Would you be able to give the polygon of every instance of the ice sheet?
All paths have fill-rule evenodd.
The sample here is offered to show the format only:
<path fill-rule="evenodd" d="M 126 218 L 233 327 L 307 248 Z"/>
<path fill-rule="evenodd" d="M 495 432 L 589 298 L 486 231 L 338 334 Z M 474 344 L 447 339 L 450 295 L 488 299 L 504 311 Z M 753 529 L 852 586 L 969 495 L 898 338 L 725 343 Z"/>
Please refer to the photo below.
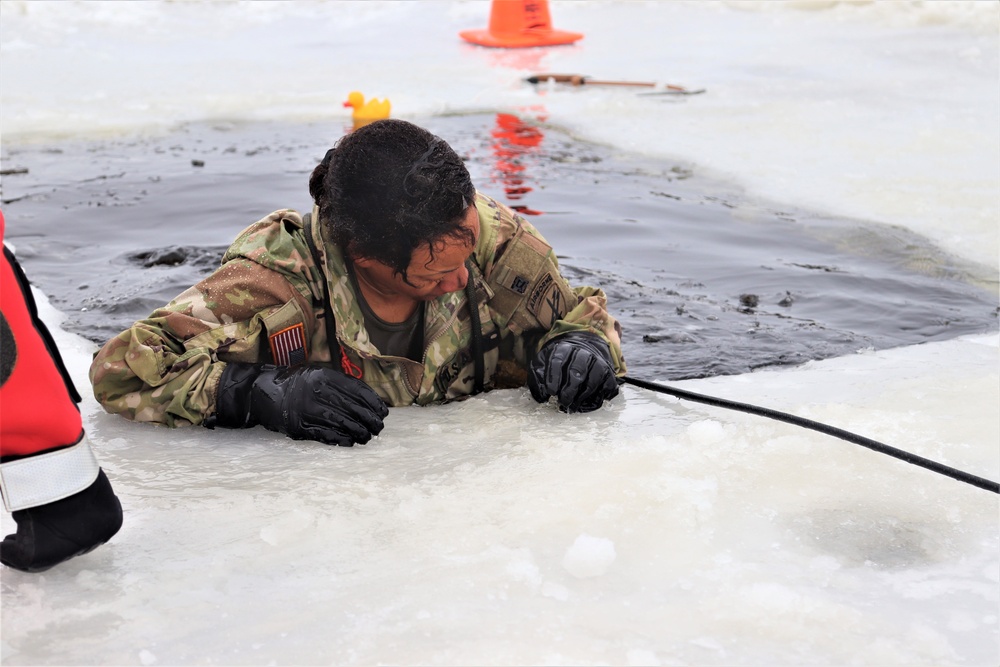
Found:
<path fill-rule="evenodd" d="M 991 266 L 1000 263 L 996 222 L 1000 217 L 1000 46 L 1000 6 L 990 2 L 802 2 L 782 3 L 550 2 L 554 26 L 586 34 L 578 44 L 561 48 L 489 49 L 462 42 L 457 32 L 488 25 L 489 2 L 191 2 L 31 2 L 3 0 L 0 49 L 4 61 L 0 129 L 6 137 L 25 133 L 46 136 L 172 127 L 183 120 L 347 117 L 342 103 L 350 89 L 391 100 L 395 116 L 507 109 L 568 128 L 584 137 L 652 155 L 679 157 L 744 184 L 752 195 L 835 213 L 907 226 L 940 242 L 945 248 Z M 604 79 L 652 81 L 706 89 L 708 94 L 686 98 L 637 96 L 634 90 L 611 88 L 550 89 L 523 84 L 524 77 L 541 72 L 569 72 Z"/>

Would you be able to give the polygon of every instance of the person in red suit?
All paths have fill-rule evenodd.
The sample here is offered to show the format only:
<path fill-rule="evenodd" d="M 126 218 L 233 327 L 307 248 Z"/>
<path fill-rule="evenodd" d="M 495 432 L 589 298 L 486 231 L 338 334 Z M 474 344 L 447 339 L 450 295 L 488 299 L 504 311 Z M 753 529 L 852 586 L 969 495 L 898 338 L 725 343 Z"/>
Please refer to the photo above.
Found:
<path fill-rule="evenodd" d="M 77 402 L 81 400 L 44 323 L 39 319 L 27 278 L 5 244 L 0 272 L 0 490 L 5 508 L 12 513 L 18 530 L 0 543 L 0 563 L 23 571 L 38 572 L 87 552 L 108 541 L 122 527 L 122 507 L 87 440 Z M 0 212 L 0 243 L 3 239 L 4 221 Z"/>

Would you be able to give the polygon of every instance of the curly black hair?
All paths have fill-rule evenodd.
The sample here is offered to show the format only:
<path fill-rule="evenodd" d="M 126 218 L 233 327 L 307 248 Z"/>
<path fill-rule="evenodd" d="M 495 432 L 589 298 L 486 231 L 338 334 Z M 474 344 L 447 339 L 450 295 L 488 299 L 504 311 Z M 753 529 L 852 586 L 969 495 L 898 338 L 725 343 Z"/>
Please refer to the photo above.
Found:
<path fill-rule="evenodd" d="M 413 251 L 422 244 L 429 244 L 432 255 L 436 245 L 448 237 L 475 244 L 475 235 L 462 224 L 470 205 L 474 205 L 475 190 L 469 173 L 462 160 L 446 142 L 424 129 L 404 120 L 388 119 L 368 124 L 341 138 L 313 171 L 309 183 L 310 193 L 318 207 L 320 222 L 326 226 L 330 240 L 344 249 L 349 256 L 373 259 L 390 267 L 405 280 Z"/>

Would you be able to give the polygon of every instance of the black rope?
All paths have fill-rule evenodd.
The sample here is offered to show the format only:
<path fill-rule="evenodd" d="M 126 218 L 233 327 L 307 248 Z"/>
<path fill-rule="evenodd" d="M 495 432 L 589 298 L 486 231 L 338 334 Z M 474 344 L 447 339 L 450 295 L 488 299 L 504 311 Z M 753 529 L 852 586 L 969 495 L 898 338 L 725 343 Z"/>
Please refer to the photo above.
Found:
<path fill-rule="evenodd" d="M 890 446 L 850 432 L 818 422 L 771 409 L 699 394 L 625 376 L 623 382 L 634 386 L 717 407 L 731 409 L 766 417 L 810 429 L 845 440 L 924 468 L 994 493 L 1000 494 L 1000 484 Z"/>

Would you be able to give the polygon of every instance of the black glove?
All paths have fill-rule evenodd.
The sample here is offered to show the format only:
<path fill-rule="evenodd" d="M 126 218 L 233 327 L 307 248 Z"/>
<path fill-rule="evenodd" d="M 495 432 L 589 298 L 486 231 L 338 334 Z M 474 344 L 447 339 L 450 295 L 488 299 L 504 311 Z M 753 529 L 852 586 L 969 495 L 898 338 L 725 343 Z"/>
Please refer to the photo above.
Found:
<path fill-rule="evenodd" d="M 593 411 L 602 406 L 604 400 L 614 398 L 619 392 L 618 385 L 608 344 L 596 334 L 582 331 L 565 334 L 546 343 L 529 364 L 528 386 L 534 399 L 539 402 L 545 402 L 552 396 L 556 396 L 560 410 L 571 413 Z"/>
<path fill-rule="evenodd" d="M 230 362 L 223 372 L 218 389 L 214 419 L 210 418 L 204 424 L 209 427 L 244 428 L 259 424 L 271 430 L 283 433 L 293 439 L 309 439 L 342 446 L 366 443 L 383 429 L 383 420 L 388 414 L 388 407 L 368 385 L 335 369 L 319 366 L 281 367 Z"/>
<path fill-rule="evenodd" d="M 27 572 L 40 572 L 68 559 L 88 552 L 106 542 L 119 531 L 123 520 L 122 507 L 102 469 L 91 486 L 69 497 L 51 503 L 12 512 L 12 516 L 17 524 L 17 533 L 6 536 L 0 545 L 0 563 Z"/>

